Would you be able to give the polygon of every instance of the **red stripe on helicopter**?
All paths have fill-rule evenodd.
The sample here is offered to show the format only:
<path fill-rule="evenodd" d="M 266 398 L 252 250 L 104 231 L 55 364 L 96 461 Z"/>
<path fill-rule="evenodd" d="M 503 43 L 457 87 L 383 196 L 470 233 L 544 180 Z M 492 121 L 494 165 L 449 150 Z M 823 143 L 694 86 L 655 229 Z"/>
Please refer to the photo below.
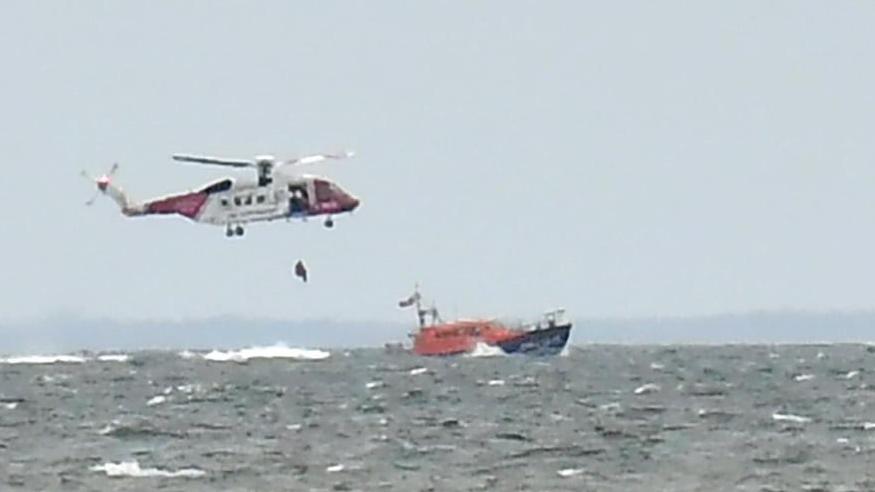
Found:
<path fill-rule="evenodd" d="M 194 219 L 199 213 L 208 198 L 208 193 L 198 192 L 181 195 L 177 195 L 147 203 L 147 213 L 156 214 L 179 214 Z"/>

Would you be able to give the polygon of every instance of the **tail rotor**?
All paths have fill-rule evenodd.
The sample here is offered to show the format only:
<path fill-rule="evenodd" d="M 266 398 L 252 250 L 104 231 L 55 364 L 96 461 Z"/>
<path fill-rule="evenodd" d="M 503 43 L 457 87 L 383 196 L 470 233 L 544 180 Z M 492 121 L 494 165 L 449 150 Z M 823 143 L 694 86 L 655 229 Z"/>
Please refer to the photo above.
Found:
<path fill-rule="evenodd" d="M 83 170 L 80 173 L 81 176 L 96 185 L 96 190 L 89 200 L 85 202 L 85 206 L 91 206 L 100 194 L 105 193 L 111 182 L 111 180 L 117 171 L 119 167 L 118 163 L 113 163 L 110 169 L 103 175 L 97 178 L 93 177 Z"/>

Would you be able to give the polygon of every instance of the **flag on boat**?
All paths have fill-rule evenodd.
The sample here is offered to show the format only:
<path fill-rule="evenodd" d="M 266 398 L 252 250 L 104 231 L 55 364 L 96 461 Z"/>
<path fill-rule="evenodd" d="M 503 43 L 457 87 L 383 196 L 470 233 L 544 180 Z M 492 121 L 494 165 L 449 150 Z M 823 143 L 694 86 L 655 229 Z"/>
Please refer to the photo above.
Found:
<path fill-rule="evenodd" d="M 398 305 L 401 308 L 409 307 L 415 304 L 420 298 L 419 292 L 414 292 L 411 296 L 406 299 L 399 301 Z"/>

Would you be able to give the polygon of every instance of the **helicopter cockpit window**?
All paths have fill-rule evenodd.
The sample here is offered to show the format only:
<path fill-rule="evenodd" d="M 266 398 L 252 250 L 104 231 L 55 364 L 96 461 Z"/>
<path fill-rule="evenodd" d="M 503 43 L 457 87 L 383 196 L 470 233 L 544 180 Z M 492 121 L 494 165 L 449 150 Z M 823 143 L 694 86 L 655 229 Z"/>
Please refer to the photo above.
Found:
<path fill-rule="evenodd" d="M 221 205 L 224 207 L 228 207 L 229 205 L 229 200 L 226 198 L 222 198 L 220 201 Z"/>
<path fill-rule="evenodd" d="M 256 199 L 256 203 L 261 204 L 263 204 L 265 201 L 265 196 L 263 195 L 257 195 Z"/>
<path fill-rule="evenodd" d="M 251 205 L 252 203 L 252 195 L 247 195 L 245 199 L 245 204 L 247 205 Z"/>
<path fill-rule="evenodd" d="M 234 202 L 236 206 L 240 206 L 242 205 L 242 201 L 241 197 L 238 196 L 234 198 Z"/>
<path fill-rule="evenodd" d="M 233 183 L 231 179 L 223 179 L 207 186 L 200 191 L 203 193 L 212 194 L 221 192 L 229 190 L 232 186 Z"/>
<path fill-rule="evenodd" d="M 317 201 L 321 202 L 331 200 L 333 196 L 332 188 L 329 182 L 323 181 L 315 181 L 315 192 Z"/>

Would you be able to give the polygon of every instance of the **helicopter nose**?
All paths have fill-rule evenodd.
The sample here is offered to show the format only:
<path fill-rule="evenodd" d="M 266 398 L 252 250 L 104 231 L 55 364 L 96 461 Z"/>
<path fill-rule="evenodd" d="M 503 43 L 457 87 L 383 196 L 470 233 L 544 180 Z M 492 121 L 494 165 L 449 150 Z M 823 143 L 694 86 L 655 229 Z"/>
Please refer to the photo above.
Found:
<path fill-rule="evenodd" d="M 348 211 L 352 211 L 356 209 L 360 205 L 360 201 L 358 198 L 350 196 L 349 199 L 347 207 Z"/>

